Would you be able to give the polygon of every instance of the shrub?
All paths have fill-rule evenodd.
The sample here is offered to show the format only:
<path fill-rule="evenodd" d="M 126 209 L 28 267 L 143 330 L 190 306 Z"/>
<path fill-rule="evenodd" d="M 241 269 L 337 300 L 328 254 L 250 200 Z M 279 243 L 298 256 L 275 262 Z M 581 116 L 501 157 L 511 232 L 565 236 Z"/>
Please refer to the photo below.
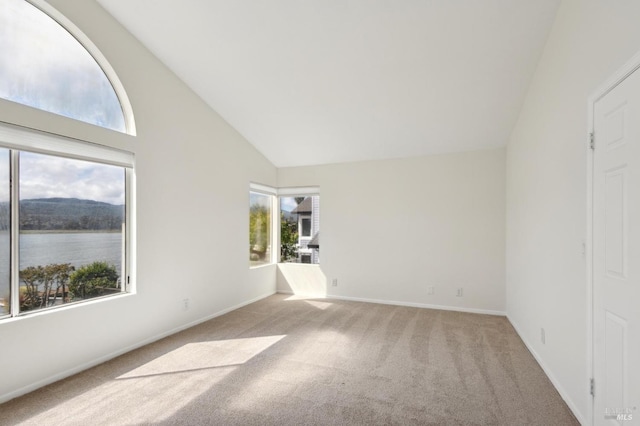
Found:
<path fill-rule="evenodd" d="M 111 293 L 118 288 L 118 275 L 116 267 L 105 262 L 98 261 L 82 267 L 71 274 L 69 288 L 74 298 L 85 298 L 98 296 Z"/>

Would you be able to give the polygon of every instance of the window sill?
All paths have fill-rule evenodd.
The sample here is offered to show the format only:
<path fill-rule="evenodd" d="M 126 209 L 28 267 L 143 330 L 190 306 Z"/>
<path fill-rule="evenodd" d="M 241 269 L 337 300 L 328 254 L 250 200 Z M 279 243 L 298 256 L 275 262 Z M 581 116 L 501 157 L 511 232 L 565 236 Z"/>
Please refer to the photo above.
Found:
<path fill-rule="evenodd" d="M 275 265 L 275 263 L 264 263 L 266 264 L 255 265 L 251 266 L 250 264 L 249 269 L 250 270 L 258 269 L 262 268 Z"/>
<path fill-rule="evenodd" d="M 80 307 L 92 305 L 122 298 L 134 296 L 136 293 L 128 292 L 124 292 L 122 293 L 98 297 L 90 300 L 73 303 L 70 303 L 65 306 L 53 307 L 35 311 L 22 313 L 14 317 L 6 317 L 0 320 L 0 327 L 4 324 L 20 321 L 30 318 L 33 318 L 45 315 L 49 315 L 55 313 L 62 312 Z"/>

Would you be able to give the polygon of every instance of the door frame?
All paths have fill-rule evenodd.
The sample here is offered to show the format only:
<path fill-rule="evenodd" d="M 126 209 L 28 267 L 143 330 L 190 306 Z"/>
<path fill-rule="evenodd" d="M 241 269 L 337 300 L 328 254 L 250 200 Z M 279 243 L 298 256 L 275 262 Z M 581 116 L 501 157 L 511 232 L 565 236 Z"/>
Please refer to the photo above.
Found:
<path fill-rule="evenodd" d="M 594 301 L 593 292 L 594 280 L 593 273 L 594 261 L 593 257 L 594 241 L 593 224 L 594 204 L 594 151 L 590 148 L 591 136 L 594 131 L 594 114 L 595 104 L 632 74 L 640 68 L 640 52 L 637 52 L 630 60 L 614 73 L 588 97 L 588 123 L 586 143 L 587 154 L 586 158 L 587 164 L 587 224 L 585 246 L 587 289 L 587 382 L 585 386 L 589 403 L 587 422 L 594 426 L 595 415 L 594 410 L 594 400 L 591 396 L 588 381 L 594 377 Z"/>

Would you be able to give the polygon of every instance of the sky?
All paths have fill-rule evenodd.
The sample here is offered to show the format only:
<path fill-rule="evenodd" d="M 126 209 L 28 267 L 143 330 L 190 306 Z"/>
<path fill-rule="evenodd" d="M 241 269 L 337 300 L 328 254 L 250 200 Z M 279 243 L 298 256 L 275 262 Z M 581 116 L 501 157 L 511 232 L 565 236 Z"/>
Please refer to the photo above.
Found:
<path fill-rule="evenodd" d="M 24 152 L 20 152 L 20 200 L 39 198 L 77 198 L 105 202 L 111 204 L 120 205 L 125 203 L 125 173 L 123 168 L 119 167 L 99 164 L 78 160 Z M 9 201 L 9 157 L 8 150 L 0 148 L 0 201 Z"/>
<path fill-rule="evenodd" d="M 250 192 L 250 205 L 258 204 L 265 207 L 270 208 L 270 197 L 257 193 Z M 280 197 L 280 207 L 281 211 L 291 212 L 297 205 L 294 197 Z"/>
<path fill-rule="evenodd" d="M 125 128 L 124 116 L 117 96 L 107 77 L 94 59 L 78 41 L 59 24 L 35 7 L 24 0 L 0 0 L 0 97 L 6 99 L 104 127 L 124 132 Z"/>
<path fill-rule="evenodd" d="M 125 200 L 124 187 L 124 169 L 120 167 L 92 163 L 84 161 L 23 152 L 20 153 L 20 199 L 47 198 L 59 197 L 64 198 L 75 198 L 106 202 L 112 204 L 124 204 Z"/>
<path fill-rule="evenodd" d="M 124 117 L 119 101 L 107 77 L 93 58 L 74 37 L 56 22 L 31 4 L 23 0 L 0 0 L 0 97 L 16 102 L 119 131 L 125 131 Z M 124 172 L 122 168 L 23 152 L 20 164 L 20 199 L 60 197 L 87 199 L 115 204 L 124 204 Z M 7 201 L 9 197 L 9 151 L 0 147 L 0 201 Z"/>
<path fill-rule="evenodd" d="M 281 210 L 284 211 L 291 212 L 297 205 L 296 200 L 292 197 L 282 197 L 280 198 L 280 202 Z"/>
<path fill-rule="evenodd" d="M 261 193 L 250 192 L 250 206 L 257 205 L 268 208 L 269 210 L 271 207 L 271 197 L 266 195 L 260 194 Z"/>

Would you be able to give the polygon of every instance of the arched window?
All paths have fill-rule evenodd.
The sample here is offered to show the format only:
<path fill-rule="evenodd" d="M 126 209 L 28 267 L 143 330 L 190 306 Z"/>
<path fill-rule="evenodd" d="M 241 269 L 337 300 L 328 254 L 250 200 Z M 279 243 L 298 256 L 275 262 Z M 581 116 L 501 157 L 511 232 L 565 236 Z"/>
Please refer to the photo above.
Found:
<path fill-rule="evenodd" d="M 12 101 L 124 133 L 135 133 L 128 100 L 115 74 L 99 52 L 78 29 L 47 5 L 36 0 L 33 4 L 24 0 L 1 0 L 0 5 L 0 97 Z"/>
<path fill-rule="evenodd" d="M 135 285 L 130 274 L 133 262 L 130 212 L 135 201 L 132 192 L 134 153 L 90 140 L 75 131 L 75 126 L 64 136 L 41 128 L 42 114 L 26 114 L 32 121 L 25 123 L 0 123 L 0 320 L 59 308 L 133 291 Z M 10 101 L 56 114 L 60 117 L 49 117 L 54 124 L 69 124 L 63 116 L 134 136 L 135 128 L 131 107 L 122 85 L 110 65 L 89 39 L 68 20 L 43 0 L 0 0 L 0 105 L 10 111 L 21 111 L 22 106 L 8 105 Z M 121 139 L 119 134 L 112 134 L 108 141 Z"/>

